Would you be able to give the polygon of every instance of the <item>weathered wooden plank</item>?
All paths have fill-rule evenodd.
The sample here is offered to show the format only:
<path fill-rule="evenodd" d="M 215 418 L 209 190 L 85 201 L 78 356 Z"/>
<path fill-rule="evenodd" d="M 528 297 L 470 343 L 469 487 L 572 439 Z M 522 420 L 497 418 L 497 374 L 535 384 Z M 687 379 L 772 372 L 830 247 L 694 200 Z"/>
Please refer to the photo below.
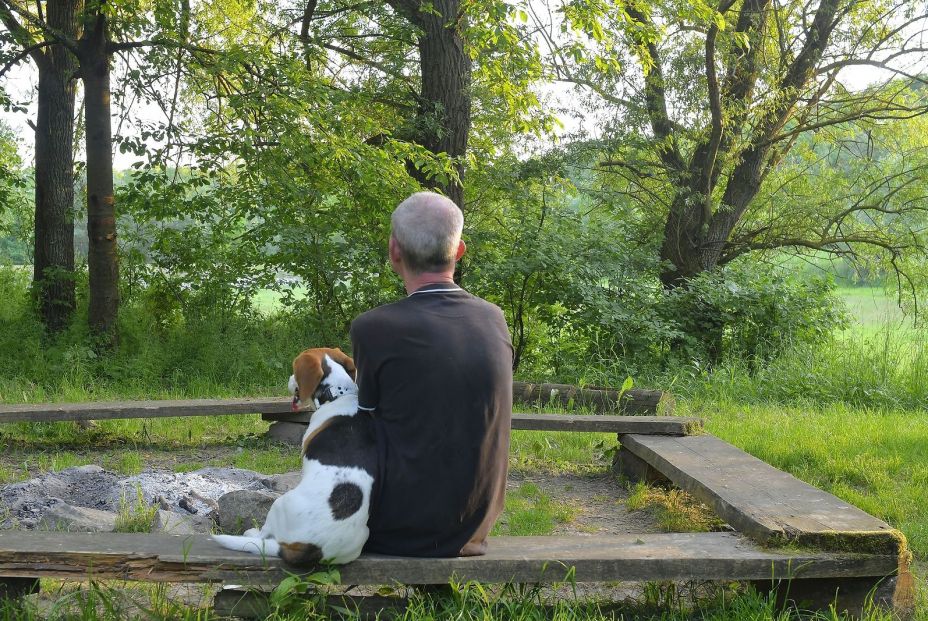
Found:
<path fill-rule="evenodd" d="M 260 413 L 290 413 L 291 398 L 236 398 L 229 399 L 158 400 L 115 402 L 60 403 L 11 405 L 0 405 L 0 422 L 39 422 L 147 418 L 225 415 Z"/>
<path fill-rule="evenodd" d="M 513 412 L 511 428 L 515 430 L 529 430 L 618 433 L 684 435 L 701 432 L 703 420 L 691 417 L 662 416 L 575 415 L 518 413 Z M 308 423 L 313 412 L 292 413 L 263 415 L 264 420 Z"/>
<path fill-rule="evenodd" d="M 598 537 L 502 537 L 490 539 L 488 554 L 482 557 L 421 559 L 368 555 L 339 568 L 343 582 L 351 584 L 446 584 L 452 577 L 487 582 L 561 582 L 570 571 L 578 582 L 670 580 L 676 579 L 737 580 L 797 577 L 809 578 L 892 575 L 897 567 L 897 557 L 851 553 L 828 553 L 798 550 L 778 551 L 763 549 L 741 536 L 730 533 L 673 533 Z M 281 561 L 222 549 L 206 536 L 2 531 L 0 535 L 0 577 L 28 577 L 78 579 L 118 579 L 169 582 L 232 582 L 240 584 L 274 584 L 287 575 Z"/>
<path fill-rule="evenodd" d="M 533 383 L 514 381 L 513 386 L 513 403 L 533 404 L 537 403 L 546 404 L 553 403 L 565 406 L 572 403 L 577 406 L 591 407 L 598 413 L 623 413 L 627 415 L 656 414 L 670 415 L 674 408 L 674 402 L 671 394 L 658 390 L 633 388 L 623 393 L 612 388 L 600 387 L 586 387 L 582 388 L 572 385 L 548 383 Z"/>
<path fill-rule="evenodd" d="M 260 413 L 272 416 L 292 414 L 290 398 L 259 397 L 251 398 L 173 400 L 114 401 L 106 402 L 27 404 L 0 404 L 0 423 L 70 421 L 170 417 L 226 415 Z M 581 389 L 574 386 L 555 384 L 529 384 L 514 381 L 514 402 L 547 403 L 551 401 L 565 405 L 571 402 L 592 407 L 601 412 L 623 412 L 630 415 L 638 414 L 671 413 L 672 400 L 669 394 L 654 390 L 634 389 L 623 394 L 618 404 L 618 391 L 606 389 Z"/>
<path fill-rule="evenodd" d="M 640 435 L 619 436 L 622 446 L 655 468 L 677 485 L 713 508 L 719 516 L 741 532 L 764 542 L 791 541 L 833 549 L 890 554 L 904 550 L 905 537 L 883 521 L 824 491 L 814 487 L 711 435 L 679 437 Z"/>

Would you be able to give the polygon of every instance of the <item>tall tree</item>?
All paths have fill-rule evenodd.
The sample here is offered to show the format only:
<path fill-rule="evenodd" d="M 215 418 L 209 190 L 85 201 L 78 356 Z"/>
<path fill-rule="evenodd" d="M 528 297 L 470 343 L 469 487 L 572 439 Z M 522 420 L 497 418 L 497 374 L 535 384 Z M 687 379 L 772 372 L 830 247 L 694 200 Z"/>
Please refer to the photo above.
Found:
<path fill-rule="evenodd" d="M 668 290 L 684 285 L 689 279 L 755 250 L 795 248 L 840 253 L 850 246 L 877 246 L 896 257 L 909 243 L 887 238 L 877 230 L 850 227 L 851 219 L 879 213 L 886 206 L 877 200 L 834 220 L 825 191 L 818 221 L 799 235 L 776 225 L 784 212 L 759 199 L 800 139 L 826 127 L 865 120 L 906 118 L 928 112 L 928 102 L 910 96 L 909 84 L 921 80 L 904 69 L 908 60 L 924 56 L 923 34 L 928 30 L 928 14 L 924 2 L 908 0 L 820 0 L 816 2 L 755 0 L 715 0 L 688 4 L 684 11 L 676 2 L 605 2 L 615 10 L 570 6 L 564 10 L 571 27 L 587 33 L 601 55 L 612 55 L 624 63 L 621 70 L 601 71 L 590 62 L 567 62 L 570 45 L 551 42 L 556 77 L 583 86 L 614 113 L 617 125 L 625 128 L 619 140 L 610 142 L 599 168 L 627 179 L 646 194 L 646 209 L 665 204 L 659 254 L 665 266 L 659 277 Z M 872 88 L 854 91 L 842 85 L 844 69 L 863 66 L 877 67 L 903 79 L 887 79 Z M 624 61 L 637 57 L 638 66 Z"/>
<path fill-rule="evenodd" d="M 416 140 L 431 152 L 447 154 L 455 160 L 456 178 L 441 179 L 415 168 L 413 173 L 423 185 L 440 189 L 460 207 L 464 210 L 464 162 L 471 123 L 471 97 L 472 63 L 462 36 L 462 25 L 465 17 L 460 0 L 436 0 L 428 3 L 417 0 L 389 0 L 389 4 L 419 30 L 418 47 L 421 80 L 417 103 Z"/>
<path fill-rule="evenodd" d="M 38 70 L 38 104 L 35 124 L 35 225 L 33 271 L 33 287 L 42 321 L 48 332 L 57 333 L 69 324 L 75 307 L 73 206 L 74 200 L 73 151 L 74 117 L 77 59 L 67 47 L 35 27 L 32 18 L 21 22 L 10 3 L 0 0 L 0 16 L 9 33 L 21 49 L 7 64 L 4 71 L 27 56 L 32 58 Z M 34 18 L 47 25 L 47 29 L 74 40 L 79 34 L 79 18 L 82 7 L 81 0 L 47 0 L 43 14 Z"/>
<path fill-rule="evenodd" d="M 117 317 L 119 305 L 119 276 L 117 246 L 116 213 L 113 180 L 113 154 L 110 82 L 110 67 L 112 56 L 112 43 L 110 39 L 106 0 L 91 0 L 84 16 L 85 25 L 82 37 L 76 42 L 84 90 L 85 131 L 87 186 L 87 211 L 89 246 L 88 261 L 89 281 L 89 323 L 92 331 L 105 340 L 114 340 L 117 335 Z"/>

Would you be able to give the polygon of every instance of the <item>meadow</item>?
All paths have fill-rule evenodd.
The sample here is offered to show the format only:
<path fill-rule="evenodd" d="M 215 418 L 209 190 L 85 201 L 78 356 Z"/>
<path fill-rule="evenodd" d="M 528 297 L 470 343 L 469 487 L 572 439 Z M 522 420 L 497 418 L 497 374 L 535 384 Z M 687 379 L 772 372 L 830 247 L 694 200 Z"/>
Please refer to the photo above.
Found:
<path fill-rule="evenodd" d="M 921 597 L 915 619 L 928 620 L 925 575 L 928 546 L 928 357 L 924 331 L 911 326 L 881 289 L 848 287 L 840 290 L 854 321 L 825 348 L 791 351 L 760 369 L 735 361 L 711 370 L 684 367 L 653 377 L 635 378 L 637 384 L 670 389 L 676 396 L 678 414 L 703 416 L 710 431 L 753 454 L 884 519 L 906 533 L 915 557 Z M 0 308 L 0 401 L 15 402 L 283 394 L 287 362 L 302 337 L 285 318 L 274 318 L 272 296 L 259 301 L 267 316 L 217 334 L 204 325 L 200 331 L 163 326 L 159 340 L 148 338 L 150 328 L 127 312 L 124 324 L 124 351 L 111 360 L 101 360 L 75 338 L 48 349 L 9 299 Z M 292 470 L 292 454 L 260 437 L 268 426 L 255 415 L 200 419 L 103 421 L 87 431 L 66 423 L 0 426 L 0 482 L 10 482 L 92 461 L 126 475 L 154 466 L 185 472 L 209 465 L 228 465 L 272 473 Z M 697 601 L 667 585 L 651 585 L 638 602 L 618 605 L 570 598 L 551 604 L 536 590 L 492 590 L 480 584 L 456 585 L 450 595 L 415 594 L 403 619 L 461 618 L 572 619 L 631 618 L 675 619 L 794 619 L 796 611 L 777 611 L 770 600 L 726 586 Z M 580 476 L 604 470 L 616 440 L 607 434 L 514 433 L 511 466 L 514 472 L 572 473 Z M 128 606 L 147 609 L 147 618 L 213 619 L 203 607 L 179 604 L 164 591 L 139 587 L 126 591 L 103 585 L 81 590 L 55 583 L 44 590 L 59 591 L 61 619 L 118 619 Z M 505 534 L 545 534 L 576 515 L 570 506 L 526 483 L 508 496 Z M 638 487 L 629 500 L 667 524 L 693 508 Z M 287 591 L 278 596 L 271 619 L 320 618 L 331 611 Z M 48 609 L 14 609 L 0 607 L 0 619 L 54 618 Z M 621 385 L 624 370 L 602 363 L 596 379 Z M 220 363 L 218 353 L 232 347 L 240 356 Z M 885 612 L 871 611 L 867 619 L 889 619 Z M 806 618 L 837 619 L 839 615 L 825 612 Z"/>

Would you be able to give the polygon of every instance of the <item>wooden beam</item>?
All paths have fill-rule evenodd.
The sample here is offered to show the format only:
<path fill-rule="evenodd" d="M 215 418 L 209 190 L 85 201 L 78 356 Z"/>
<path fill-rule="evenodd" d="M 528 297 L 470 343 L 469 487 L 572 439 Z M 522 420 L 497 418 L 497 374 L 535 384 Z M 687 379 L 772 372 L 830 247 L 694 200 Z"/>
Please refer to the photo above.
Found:
<path fill-rule="evenodd" d="M 291 398 L 237 398 L 230 399 L 158 400 L 114 402 L 57 403 L 39 404 L 7 405 L 0 406 L 0 422 L 40 422 L 148 418 L 202 416 L 228 415 L 262 413 L 290 413 Z"/>
<path fill-rule="evenodd" d="M 894 574 L 897 557 L 851 553 L 829 553 L 795 549 L 783 551 L 764 549 L 733 533 L 672 533 L 595 537 L 491 537 L 488 554 L 481 557 L 426 559 L 365 555 L 353 563 L 338 567 L 343 584 L 443 584 L 452 579 L 488 582 L 560 582 L 571 576 L 578 582 L 674 580 L 728 580 L 878 576 Z M 223 549 L 205 535 L 192 536 L 112 533 L 73 533 L 3 530 L 0 534 L 0 577 L 55 578 L 71 580 L 108 579 L 166 582 L 229 582 L 237 584 L 276 584 L 295 568 L 283 566 L 279 560 Z"/>
<path fill-rule="evenodd" d="M 22 404 L 0 404 L 0 423 L 69 421 L 250 414 L 259 413 L 271 416 L 292 415 L 290 397 L 259 397 L 251 398 L 124 401 L 69 403 Z M 603 389 L 580 389 L 574 386 L 555 384 L 529 384 L 514 381 L 514 403 L 573 404 L 594 408 L 598 412 L 623 412 L 630 415 L 641 414 L 668 413 L 672 412 L 672 400 L 668 393 L 651 390 L 634 389 L 623 394 L 619 403 L 618 391 Z M 288 420 L 281 418 L 272 420 Z"/>
<path fill-rule="evenodd" d="M 621 446 L 648 463 L 674 483 L 714 509 L 719 516 L 739 531 L 762 542 L 778 543 L 791 542 L 830 549 L 899 555 L 905 551 L 905 537 L 885 522 L 830 494 L 814 487 L 711 435 L 679 437 L 640 435 L 620 435 Z"/>
<path fill-rule="evenodd" d="M 513 412 L 511 426 L 512 430 L 527 430 L 618 433 L 682 435 L 702 432 L 702 419 L 690 417 L 664 416 L 626 416 L 547 414 L 519 413 Z M 308 423 L 313 412 L 262 415 L 264 420 Z"/>

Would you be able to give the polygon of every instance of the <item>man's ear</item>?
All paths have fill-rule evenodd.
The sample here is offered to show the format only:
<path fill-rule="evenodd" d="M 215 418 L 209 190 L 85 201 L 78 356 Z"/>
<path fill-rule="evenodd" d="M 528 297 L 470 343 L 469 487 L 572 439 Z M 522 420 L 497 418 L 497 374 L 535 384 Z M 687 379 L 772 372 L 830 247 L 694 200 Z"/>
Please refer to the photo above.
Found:
<path fill-rule="evenodd" d="M 455 261 L 459 261 L 464 254 L 465 254 L 466 250 L 466 245 L 464 241 L 460 239 L 457 251 L 456 250 Z"/>
<path fill-rule="evenodd" d="M 312 351 L 304 351 L 293 360 L 293 373 L 296 379 L 298 385 L 300 402 L 304 406 L 312 402 L 312 397 L 324 375 L 321 356 Z"/>
<path fill-rule="evenodd" d="M 352 358 L 348 356 L 339 348 L 334 348 L 329 350 L 329 354 L 332 359 L 343 367 L 350 376 L 353 381 L 356 381 L 356 367 Z"/>

